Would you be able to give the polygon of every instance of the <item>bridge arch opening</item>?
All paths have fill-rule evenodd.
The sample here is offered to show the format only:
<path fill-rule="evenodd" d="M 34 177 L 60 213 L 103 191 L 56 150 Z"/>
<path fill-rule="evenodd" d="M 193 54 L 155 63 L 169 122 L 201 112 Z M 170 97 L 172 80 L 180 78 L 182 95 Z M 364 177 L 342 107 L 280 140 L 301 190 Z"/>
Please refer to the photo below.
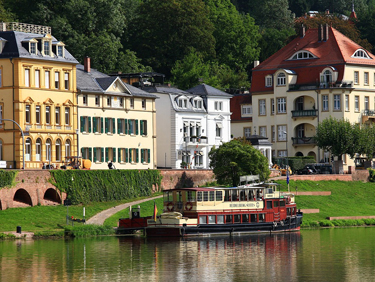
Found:
<path fill-rule="evenodd" d="M 48 188 L 45 193 L 44 196 L 44 200 L 47 201 L 46 205 L 49 202 L 53 202 L 50 204 L 56 204 L 54 203 L 60 204 L 61 202 L 61 198 L 60 196 L 55 189 L 51 188 Z"/>
<path fill-rule="evenodd" d="M 31 198 L 29 194 L 25 189 L 21 188 L 17 190 L 14 196 L 13 201 L 16 202 L 15 205 L 15 207 L 29 206 L 32 206 L 32 202 Z"/>

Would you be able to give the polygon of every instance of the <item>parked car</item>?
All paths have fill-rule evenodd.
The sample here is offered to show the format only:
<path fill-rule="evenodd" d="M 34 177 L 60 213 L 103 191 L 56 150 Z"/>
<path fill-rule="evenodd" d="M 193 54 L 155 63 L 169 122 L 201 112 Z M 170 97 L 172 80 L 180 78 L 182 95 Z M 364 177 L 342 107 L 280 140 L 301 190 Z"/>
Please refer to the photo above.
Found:
<path fill-rule="evenodd" d="M 297 174 L 301 175 L 306 174 L 318 174 L 321 172 L 313 165 L 305 165 L 305 167 L 297 171 Z"/>

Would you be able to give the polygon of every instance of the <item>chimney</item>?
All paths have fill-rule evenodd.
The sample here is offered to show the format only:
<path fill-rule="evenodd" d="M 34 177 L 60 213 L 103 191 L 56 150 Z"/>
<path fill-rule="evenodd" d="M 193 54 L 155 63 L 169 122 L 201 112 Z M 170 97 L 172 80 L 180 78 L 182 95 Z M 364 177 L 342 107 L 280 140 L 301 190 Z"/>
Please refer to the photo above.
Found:
<path fill-rule="evenodd" d="M 323 30 L 323 39 L 324 41 L 328 41 L 329 35 L 329 28 L 328 24 L 325 24 Z"/>
<path fill-rule="evenodd" d="M 323 25 L 320 24 L 318 28 L 318 39 L 319 43 L 321 41 L 323 41 Z"/>
<path fill-rule="evenodd" d="M 84 70 L 89 73 L 91 70 L 90 57 L 86 56 L 84 59 Z"/>
<path fill-rule="evenodd" d="M 260 63 L 260 61 L 256 60 L 258 61 L 254 61 L 254 68 L 258 66 Z"/>
<path fill-rule="evenodd" d="M 304 38 L 306 30 L 303 24 L 302 25 L 300 31 L 300 37 L 303 38 Z"/>

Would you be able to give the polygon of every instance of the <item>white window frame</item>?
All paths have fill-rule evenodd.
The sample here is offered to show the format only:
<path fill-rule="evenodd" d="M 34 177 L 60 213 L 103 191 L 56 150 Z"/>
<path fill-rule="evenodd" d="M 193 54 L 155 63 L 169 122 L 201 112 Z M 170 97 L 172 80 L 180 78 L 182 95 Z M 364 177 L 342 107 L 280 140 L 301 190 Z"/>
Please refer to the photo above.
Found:
<path fill-rule="evenodd" d="M 265 86 L 268 87 L 272 87 L 272 76 L 271 75 L 267 75 L 265 78 Z"/>
<path fill-rule="evenodd" d="M 260 101 L 259 99 L 259 115 L 266 115 L 266 101 L 265 99 L 261 99 Z"/>
<path fill-rule="evenodd" d="M 286 113 L 286 98 L 277 98 L 277 108 L 278 114 L 282 113 Z"/>
<path fill-rule="evenodd" d="M 26 87 L 30 87 L 30 69 L 26 68 L 24 74 L 25 72 L 25 85 Z"/>
<path fill-rule="evenodd" d="M 45 88 L 48 89 L 50 88 L 50 71 L 46 70 L 45 73 Z"/>
<path fill-rule="evenodd" d="M 341 110 L 341 94 L 336 94 L 332 95 L 334 96 L 334 110 L 336 111 Z"/>
<path fill-rule="evenodd" d="M 322 95 L 322 111 L 329 111 L 329 102 L 328 95 Z"/>
<path fill-rule="evenodd" d="M 355 112 L 359 112 L 360 108 L 359 103 L 359 96 L 355 96 L 354 98 L 355 100 L 354 104 L 354 108 Z"/>
<path fill-rule="evenodd" d="M 36 69 L 35 72 L 35 87 L 40 88 L 40 70 Z"/>
<path fill-rule="evenodd" d="M 285 86 L 286 84 L 286 77 L 285 73 L 279 73 L 277 77 L 277 86 Z"/>
<path fill-rule="evenodd" d="M 65 107 L 65 125 L 69 126 L 70 124 L 70 109 L 69 107 Z"/>
<path fill-rule="evenodd" d="M 37 105 L 35 108 L 35 114 L 36 124 L 40 124 L 41 122 L 41 106 Z"/>
<path fill-rule="evenodd" d="M 277 126 L 278 136 L 278 141 L 287 141 L 287 136 L 286 131 L 287 133 L 287 129 L 286 125 L 279 125 Z"/>
<path fill-rule="evenodd" d="M 259 135 L 263 137 L 267 137 L 267 133 L 266 126 L 259 126 Z"/>
<path fill-rule="evenodd" d="M 359 71 L 354 71 L 354 84 L 359 84 Z"/>

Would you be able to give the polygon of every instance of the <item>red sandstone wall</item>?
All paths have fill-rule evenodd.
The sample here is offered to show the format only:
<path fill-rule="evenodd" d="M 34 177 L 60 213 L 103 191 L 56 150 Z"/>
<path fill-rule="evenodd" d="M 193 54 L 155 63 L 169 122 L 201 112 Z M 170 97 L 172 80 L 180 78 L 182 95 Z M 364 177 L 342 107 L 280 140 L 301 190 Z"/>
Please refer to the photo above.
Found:
<path fill-rule="evenodd" d="M 206 185 L 207 182 L 211 182 L 215 181 L 215 177 L 212 170 L 190 170 L 174 169 L 172 170 L 160 170 L 160 172 L 163 177 L 161 184 L 161 188 L 164 190 L 167 190 L 175 188 L 186 187 L 194 187 L 199 186 Z"/>

